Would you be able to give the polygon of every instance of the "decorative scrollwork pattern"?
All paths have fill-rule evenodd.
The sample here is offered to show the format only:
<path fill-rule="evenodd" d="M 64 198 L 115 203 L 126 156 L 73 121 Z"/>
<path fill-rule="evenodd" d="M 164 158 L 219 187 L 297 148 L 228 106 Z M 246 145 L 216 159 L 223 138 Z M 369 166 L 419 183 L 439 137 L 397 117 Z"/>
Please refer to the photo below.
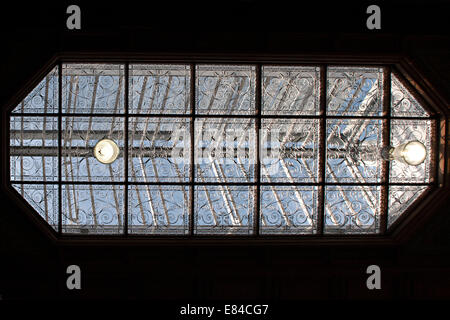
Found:
<path fill-rule="evenodd" d="M 324 233 L 343 234 L 378 233 L 380 229 L 379 209 L 380 191 L 380 186 L 327 186 L 325 197 L 325 226 Z"/>
<path fill-rule="evenodd" d="M 425 186 L 397 186 L 389 186 L 388 225 L 388 229 L 394 223 L 417 198 L 429 187 Z"/>
<path fill-rule="evenodd" d="M 62 186 L 62 198 L 63 202 L 62 215 L 62 227 L 64 233 L 102 234 L 119 234 L 123 233 L 123 211 L 124 187 L 119 185 L 72 185 L 66 184 Z"/>
<path fill-rule="evenodd" d="M 311 234 L 316 232 L 317 228 L 317 187 L 307 186 L 261 186 L 261 209 L 260 230 L 261 234 Z"/>
<path fill-rule="evenodd" d="M 129 189 L 129 232 L 135 234 L 187 234 L 189 230 L 189 187 L 181 186 L 159 185 L 131 185 Z"/>
<path fill-rule="evenodd" d="M 380 182 L 381 178 L 380 174 L 381 160 L 379 156 L 379 151 L 381 148 L 381 120 L 365 120 L 333 119 L 327 121 L 327 150 L 326 177 L 326 182 L 358 182 L 362 183 L 373 182 Z"/>
<path fill-rule="evenodd" d="M 391 77 L 391 115 L 399 117 L 429 117 L 429 115 L 420 104 L 414 97 L 403 85 L 396 76 L 392 72 Z"/>
<path fill-rule="evenodd" d="M 58 169 L 57 147 L 58 143 L 57 124 L 57 117 L 37 117 L 15 116 L 10 118 L 10 179 L 14 181 L 39 181 L 41 182 L 58 180 Z"/>
<path fill-rule="evenodd" d="M 254 202 L 254 188 L 250 186 L 211 185 L 207 186 L 195 186 L 195 208 L 194 217 L 195 223 L 194 228 L 196 234 L 250 234 L 253 232 Z"/>
<path fill-rule="evenodd" d="M 63 117 L 62 128 L 62 181 L 106 181 L 115 182 L 124 181 L 124 161 L 123 157 L 124 137 L 124 118 L 118 117 L 113 118 L 109 117 Z M 120 150 L 117 158 L 113 163 L 106 165 L 99 162 L 94 156 L 93 149 L 97 142 L 106 138 L 111 139 L 116 143 Z"/>
<path fill-rule="evenodd" d="M 45 114 L 48 113 L 50 114 L 58 112 L 58 66 L 56 66 L 41 81 L 25 98 L 22 102 L 18 104 L 16 108 L 11 113 L 41 113 Z"/>
<path fill-rule="evenodd" d="M 363 116 L 380 115 L 382 110 L 382 95 L 383 69 L 373 68 L 347 67 L 328 67 L 327 80 L 327 114 L 332 115 L 354 115 Z"/>
<path fill-rule="evenodd" d="M 255 66 L 198 65 L 196 70 L 197 74 L 196 84 L 197 88 L 196 94 L 197 100 L 196 112 L 199 114 L 228 114 L 233 115 L 238 114 L 249 115 L 255 113 L 255 76 L 256 78 Z"/>
<path fill-rule="evenodd" d="M 62 110 L 66 113 L 124 113 L 124 65 L 106 64 L 63 64 L 62 73 L 63 78 L 62 93 Z"/>
<path fill-rule="evenodd" d="M 263 89 L 262 114 L 295 115 L 314 115 L 318 113 L 319 109 L 319 78 L 320 67 L 295 67 L 291 66 L 287 67 L 279 66 L 263 66 Z"/>
<path fill-rule="evenodd" d="M 317 182 L 318 172 L 319 128 L 319 121 L 315 119 L 308 120 L 300 119 L 262 119 L 261 125 L 262 129 L 260 134 L 261 140 L 261 178 L 263 182 L 286 182 L 290 183 L 303 182 Z"/>
<path fill-rule="evenodd" d="M 17 191 L 36 211 L 53 229 L 57 230 L 58 226 L 58 185 L 50 184 L 13 184 L 13 186 Z"/>
<path fill-rule="evenodd" d="M 152 65 L 130 65 L 130 113 L 147 114 L 186 114 L 190 112 L 190 65 Z"/>
<path fill-rule="evenodd" d="M 391 122 L 391 143 L 394 147 L 407 142 L 417 140 L 424 144 L 429 153 L 431 150 L 431 120 L 392 120 Z M 390 182 L 397 183 L 425 183 L 429 182 L 430 176 L 430 155 L 428 154 L 425 160 L 421 165 L 413 166 L 394 160 L 390 164 Z"/>
<path fill-rule="evenodd" d="M 196 174 L 195 178 L 197 182 L 254 182 L 254 166 L 256 161 L 255 150 L 255 123 L 254 119 L 227 118 L 216 119 L 210 118 L 202 118 L 195 121 L 196 140 L 195 145 Z"/>
<path fill-rule="evenodd" d="M 138 182 L 185 182 L 189 180 L 190 157 L 190 123 L 188 118 L 130 118 L 129 127 L 129 181 Z"/>

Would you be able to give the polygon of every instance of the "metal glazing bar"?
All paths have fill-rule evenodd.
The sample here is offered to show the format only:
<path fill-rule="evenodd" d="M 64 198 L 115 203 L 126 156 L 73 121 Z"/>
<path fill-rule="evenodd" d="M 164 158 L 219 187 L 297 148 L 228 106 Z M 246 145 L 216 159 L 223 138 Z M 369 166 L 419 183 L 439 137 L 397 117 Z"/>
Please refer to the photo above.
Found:
<path fill-rule="evenodd" d="M 196 68 L 195 64 L 191 63 L 190 66 L 190 101 L 189 99 L 191 117 L 190 118 L 190 134 L 189 138 L 190 150 L 190 156 L 189 179 L 189 235 L 194 235 L 195 211 L 194 186 L 195 178 L 195 130 L 196 108 Z"/>
<path fill-rule="evenodd" d="M 327 69 L 326 65 L 322 65 L 320 68 L 319 90 L 320 94 L 319 99 L 319 113 L 320 117 L 319 134 L 319 157 L 318 161 L 319 173 L 319 177 L 320 187 L 318 191 L 318 211 L 317 232 L 320 236 L 323 234 L 325 219 L 324 220 L 325 214 L 325 170 L 327 141 L 326 132 L 326 115 L 327 93 Z"/>
<path fill-rule="evenodd" d="M 61 163 L 62 159 L 62 93 L 63 87 L 62 74 L 63 76 L 62 68 L 62 64 L 60 61 L 58 64 L 58 234 L 61 235 L 62 233 L 62 210 L 63 212 L 62 203 L 62 184 L 61 186 L 62 178 L 62 167 Z"/>
<path fill-rule="evenodd" d="M 390 131 L 391 123 L 390 119 L 391 113 L 391 68 L 386 66 L 383 70 L 383 116 L 388 117 L 382 121 L 382 146 L 386 146 L 390 145 Z M 389 183 L 389 178 L 390 162 L 388 161 L 382 160 L 381 167 L 381 180 L 383 183 L 381 190 L 381 197 L 380 220 L 380 233 L 385 234 L 387 230 L 388 211 Z"/>
<path fill-rule="evenodd" d="M 124 76 L 125 84 L 124 93 L 125 115 L 124 132 L 125 130 L 124 139 L 124 173 L 125 177 L 124 196 L 124 228 L 123 233 L 126 238 L 128 235 L 128 231 L 129 209 L 129 186 L 129 153 L 128 149 L 129 143 L 129 97 L 130 93 L 129 88 L 129 71 L 130 67 L 127 61 L 124 66 Z"/>

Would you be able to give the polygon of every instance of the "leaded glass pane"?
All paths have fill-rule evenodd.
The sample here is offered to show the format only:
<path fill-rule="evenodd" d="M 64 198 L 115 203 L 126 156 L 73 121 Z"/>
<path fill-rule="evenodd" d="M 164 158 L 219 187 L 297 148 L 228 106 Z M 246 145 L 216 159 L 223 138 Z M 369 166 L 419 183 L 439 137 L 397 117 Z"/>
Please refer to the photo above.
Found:
<path fill-rule="evenodd" d="M 261 140 L 261 176 L 263 182 L 286 182 L 290 183 L 303 182 L 316 182 L 318 173 L 319 131 L 319 121 L 315 119 L 308 120 L 300 119 L 262 119 L 260 138 Z"/>
<path fill-rule="evenodd" d="M 366 116 L 381 115 L 382 109 L 382 94 L 383 69 L 378 68 L 346 67 L 329 67 L 327 74 L 327 115 L 351 115 Z"/>
<path fill-rule="evenodd" d="M 13 181 L 54 181 L 58 180 L 58 148 L 57 117 L 41 117 L 13 116 L 10 120 L 10 179 Z"/>
<path fill-rule="evenodd" d="M 130 118 L 129 127 L 129 181 L 146 182 L 185 182 L 189 180 L 190 157 L 190 124 L 189 119 L 183 118 Z"/>
<path fill-rule="evenodd" d="M 117 64 L 63 64 L 62 69 L 62 111 L 66 113 L 124 113 L 124 70 L 125 66 Z"/>
<path fill-rule="evenodd" d="M 13 186 L 17 191 L 36 211 L 53 229 L 58 230 L 58 185 L 52 184 L 13 184 Z"/>
<path fill-rule="evenodd" d="M 431 146 L 431 120 L 392 120 L 391 121 L 391 143 L 394 147 L 407 142 L 417 140 L 424 144 L 428 153 L 426 159 L 422 164 L 415 166 L 409 165 L 396 160 L 391 161 L 390 166 L 390 182 L 398 183 L 425 183 L 430 181 L 430 153 L 432 149 Z"/>
<path fill-rule="evenodd" d="M 198 186 L 195 189 L 194 229 L 196 234 L 253 234 L 254 202 L 254 189 L 250 186 L 210 185 Z"/>
<path fill-rule="evenodd" d="M 250 182 L 254 181 L 254 166 L 256 161 L 255 146 L 255 121 L 252 119 L 228 118 L 198 118 L 195 122 L 195 131 L 196 135 L 195 148 L 196 172 L 195 178 L 197 182 Z"/>
<path fill-rule="evenodd" d="M 394 74 L 391 74 L 391 115 L 395 117 L 428 117 L 429 115 L 420 104 L 409 91 L 408 91 Z"/>
<path fill-rule="evenodd" d="M 260 234 L 314 234 L 317 230 L 317 187 L 309 186 L 261 186 L 261 201 Z"/>
<path fill-rule="evenodd" d="M 318 113 L 319 109 L 319 101 L 320 67 L 277 66 L 263 66 L 263 86 L 262 109 L 262 114 L 279 115 L 314 115 Z"/>
<path fill-rule="evenodd" d="M 130 113 L 143 114 L 186 114 L 190 112 L 190 65 L 160 65 L 152 64 L 148 65 L 140 64 L 132 64 L 129 71 L 130 77 Z"/>
<path fill-rule="evenodd" d="M 379 202 L 380 198 L 380 186 L 327 186 L 325 196 L 325 223 L 324 232 L 328 234 L 352 234 L 375 233 L 380 232 Z"/>
<path fill-rule="evenodd" d="M 62 181 L 101 181 L 116 182 L 124 180 L 124 162 L 123 158 L 124 136 L 124 118 L 116 117 L 64 117 L 62 124 Z M 117 158 L 112 164 L 104 164 L 98 161 L 94 156 L 93 149 L 97 142 L 106 138 L 111 139 L 116 143 L 120 150 Z"/>
<path fill-rule="evenodd" d="M 58 66 L 55 66 L 41 81 L 25 98 L 22 102 L 18 104 L 16 108 L 11 113 L 54 113 L 58 112 Z"/>
<path fill-rule="evenodd" d="M 428 187 L 426 186 L 389 186 L 388 224 L 388 229 L 404 212 Z"/>
<path fill-rule="evenodd" d="M 71 185 L 67 184 L 62 186 L 62 203 L 63 201 L 62 222 L 63 233 L 92 234 L 119 234 L 123 233 L 123 211 L 124 187 L 120 185 Z"/>
<path fill-rule="evenodd" d="M 129 199 L 129 232 L 133 234 L 187 234 L 189 231 L 189 187 L 185 186 L 157 185 L 130 185 L 128 189 Z"/>
<path fill-rule="evenodd" d="M 196 111 L 199 114 L 236 114 L 249 115 L 255 113 L 255 88 L 256 66 L 211 65 L 198 65 L 196 72 L 196 96 L 197 100 Z"/>
<path fill-rule="evenodd" d="M 360 183 L 377 182 L 381 181 L 380 171 L 381 165 L 381 159 L 379 156 L 379 151 L 382 147 L 381 142 L 381 120 L 332 119 L 327 121 L 327 143 L 326 182 L 356 182 Z"/>

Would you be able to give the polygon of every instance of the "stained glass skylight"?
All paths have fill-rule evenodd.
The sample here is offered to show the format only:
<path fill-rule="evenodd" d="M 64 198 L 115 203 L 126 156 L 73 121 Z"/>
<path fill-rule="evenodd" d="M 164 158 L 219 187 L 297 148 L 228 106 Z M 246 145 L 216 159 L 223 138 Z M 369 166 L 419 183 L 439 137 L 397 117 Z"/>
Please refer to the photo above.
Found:
<path fill-rule="evenodd" d="M 385 67 L 269 65 L 259 64 L 195 64 L 61 63 L 50 72 L 10 113 L 10 181 L 12 186 L 41 218 L 60 234 L 159 235 L 295 235 L 381 234 L 385 232 L 431 185 L 432 130 L 433 121 L 424 107 L 398 76 Z M 428 153 L 426 160 L 416 167 L 392 160 L 387 165 L 380 152 L 387 145 L 395 146 L 414 140 L 424 143 Z M 110 139 L 119 147 L 119 154 L 111 164 L 101 163 L 94 155 L 93 148 L 101 139 Z"/>

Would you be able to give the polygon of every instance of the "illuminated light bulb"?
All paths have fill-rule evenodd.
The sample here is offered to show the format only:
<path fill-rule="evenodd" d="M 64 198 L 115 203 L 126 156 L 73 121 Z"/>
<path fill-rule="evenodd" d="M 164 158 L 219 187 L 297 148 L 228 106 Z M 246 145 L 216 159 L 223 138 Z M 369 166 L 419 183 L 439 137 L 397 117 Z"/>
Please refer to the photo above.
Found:
<path fill-rule="evenodd" d="M 414 166 L 419 165 L 424 162 L 425 159 L 427 154 L 425 146 L 420 142 L 418 141 L 411 141 L 404 146 L 402 151 L 402 155 L 405 162 L 409 164 Z"/>
<path fill-rule="evenodd" d="M 113 140 L 107 139 L 103 139 L 99 141 L 98 141 L 94 148 L 94 155 L 98 161 L 105 164 L 109 164 L 115 161 L 119 153 L 119 149 L 117 145 Z"/>
<path fill-rule="evenodd" d="M 382 155 L 383 159 L 388 160 L 396 160 L 406 164 L 416 166 L 421 164 L 425 161 L 427 154 L 426 148 L 424 144 L 418 141 L 411 141 L 400 145 L 396 147 L 387 147 L 382 150 Z"/>

